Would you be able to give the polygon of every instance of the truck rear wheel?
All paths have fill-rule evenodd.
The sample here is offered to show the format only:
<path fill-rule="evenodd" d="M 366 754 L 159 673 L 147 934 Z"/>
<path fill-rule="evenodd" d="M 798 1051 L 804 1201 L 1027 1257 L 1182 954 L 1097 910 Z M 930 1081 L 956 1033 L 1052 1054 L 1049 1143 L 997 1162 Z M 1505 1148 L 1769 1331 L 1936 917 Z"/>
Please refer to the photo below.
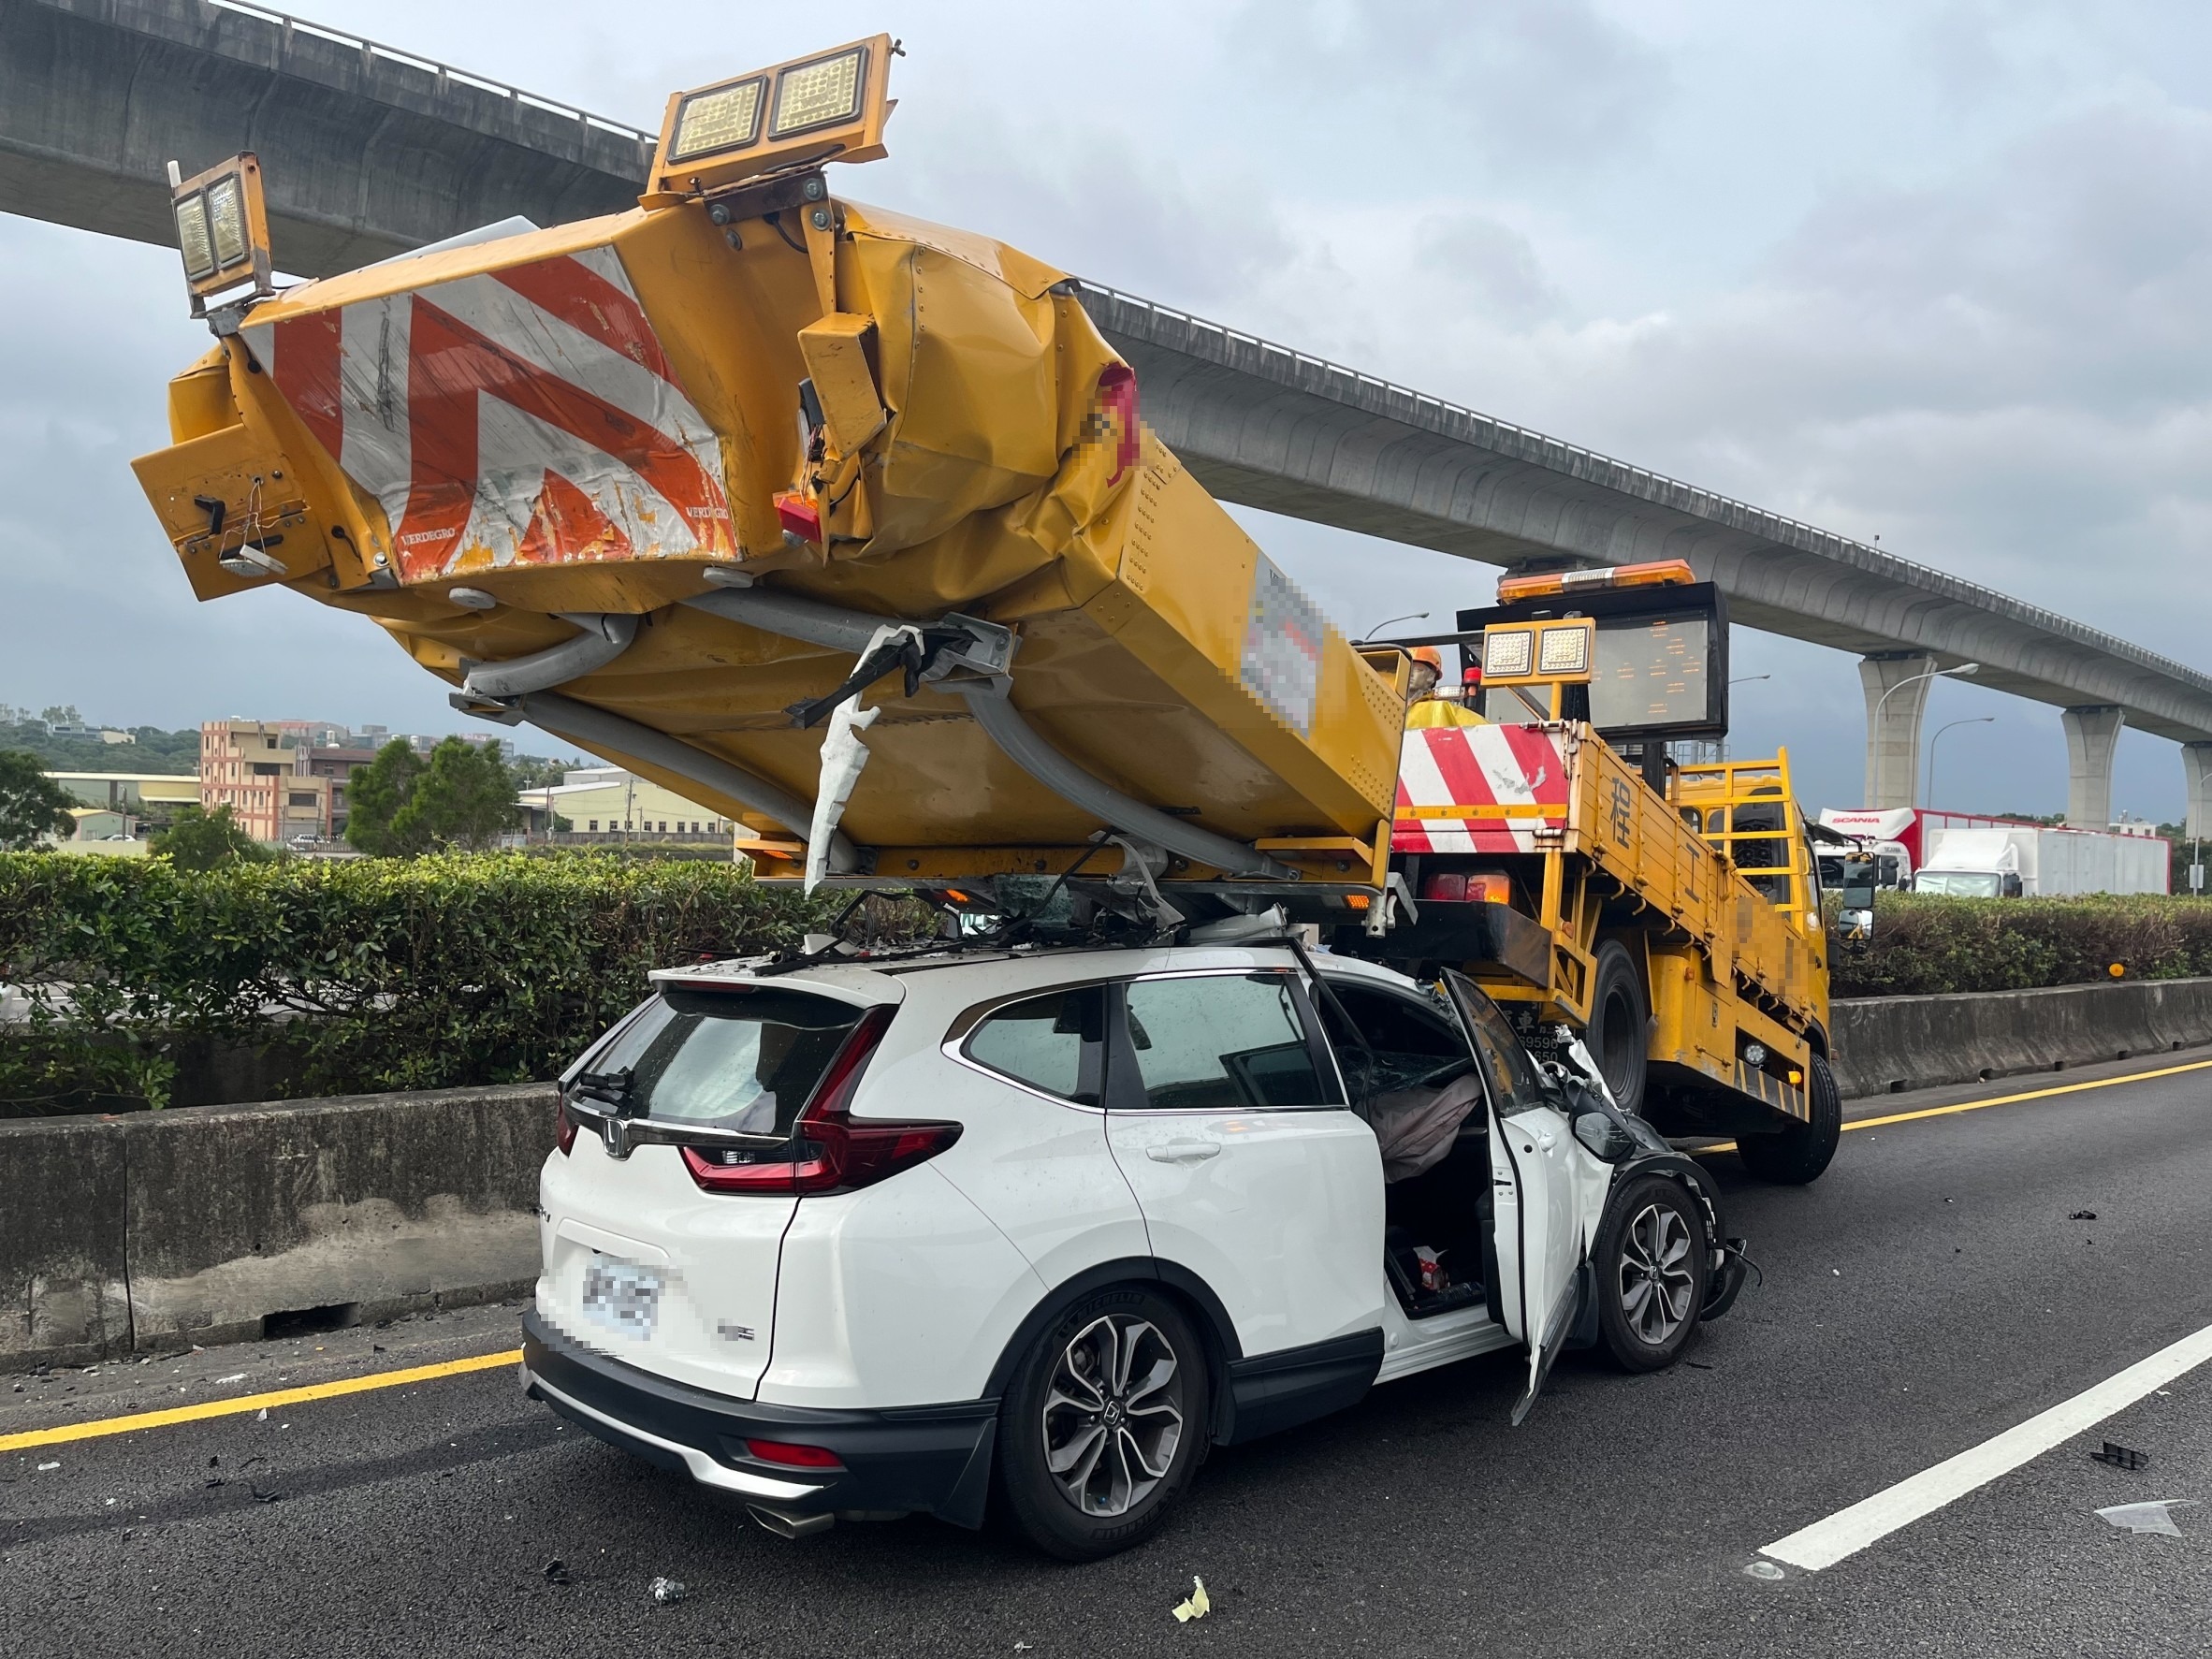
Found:
<path fill-rule="evenodd" d="M 1633 954 L 1620 940 L 1604 941 L 1596 952 L 1588 1040 L 1591 1052 L 1617 1105 L 1626 1113 L 1639 1113 L 1645 1094 L 1648 1067 L 1649 1008 L 1641 972 Z"/>
<path fill-rule="evenodd" d="M 1793 1122 L 1780 1132 L 1739 1136 L 1738 1144 L 1739 1157 L 1750 1173 L 1762 1180 L 1778 1184 L 1806 1185 L 1818 1177 L 1829 1164 L 1839 1144 L 1841 1123 L 1840 1090 L 1826 1058 L 1815 1053 L 1809 1064 L 1811 1122 Z"/>

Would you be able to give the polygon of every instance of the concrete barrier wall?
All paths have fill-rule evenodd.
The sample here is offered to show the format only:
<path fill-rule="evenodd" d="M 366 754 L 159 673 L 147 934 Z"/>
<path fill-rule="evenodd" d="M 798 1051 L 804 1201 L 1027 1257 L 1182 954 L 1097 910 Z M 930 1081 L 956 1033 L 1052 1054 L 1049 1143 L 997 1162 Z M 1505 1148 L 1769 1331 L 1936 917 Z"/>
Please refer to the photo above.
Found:
<path fill-rule="evenodd" d="M 536 1275 L 536 1175 L 552 1141 L 553 1090 L 539 1084 L 191 1109 L 109 1118 L 66 1117 L 0 1122 L 0 1369 L 92 1360 L 263 1334 L 265 1322 L 300 1315 L 332 1323 L 519 1294 Z M 1838 1077 L 1847 1097 L 1973 1081 L 2212 1044 L 2212 978 L 1973 995 L 1840 1000 L 1832 1010 Z"/>
<path fill-rule="evenodd" d="M 1831 1009 L 1838 1080 L 1846 1098 L 2045 1071 L 2212 1044 L 2212 977 L 2056 987 L 2025 991 L 1838 1000 Z"/>
<path fill-rule="evenodd" d="M 261 1335 L 266 1320 L 301 1314 L 333 1323 L 427 1307 L 493 1300 L 526 1289 L 538 1270 L 534 1215 L 538 1170 L 552 1142 L 553 1090 L 546 1084 L 171 1110 L 113 1118 L 46 1118 L 0 1123 L 0 1368 L 69 1362 Z"/>

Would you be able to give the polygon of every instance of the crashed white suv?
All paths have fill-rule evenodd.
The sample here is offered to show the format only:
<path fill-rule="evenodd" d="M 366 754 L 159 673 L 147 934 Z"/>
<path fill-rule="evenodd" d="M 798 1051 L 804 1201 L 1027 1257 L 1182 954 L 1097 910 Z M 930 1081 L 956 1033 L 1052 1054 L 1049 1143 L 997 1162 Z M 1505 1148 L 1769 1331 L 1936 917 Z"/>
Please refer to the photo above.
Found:
<path fill-rule="evenodd" d="M 1442 994 L 1375 965 L 1280 946 L 951 952 L 861 962 L 730 963 L 657 974 L 657 992 L 563 1077 L 560 1141 L 542 1173 L 543 1273 L 526 1325 L 524 1387 L 591 1433 L 742 1498 L 764 1525 L 793 1536 L 850 1519 L 924 1511 L 972 1527 L 994 1503 L 1042 1550 L 1079 1560 L 1127 1548 L 1156 1527 L 1213 1445 L 1247 1440 L 1354 1404 L 1375 1384 L 1498 1348 L 1529 1350 L 1525 1413 L 1561 1347 L 1598 1342 L 1629 1369 L 1664 1367 L 1736 1295 L 1743 1267 L 1706 1174 L 1592 1088 L 1537 1067 L 1481 991 L 1449 974 Z"/>

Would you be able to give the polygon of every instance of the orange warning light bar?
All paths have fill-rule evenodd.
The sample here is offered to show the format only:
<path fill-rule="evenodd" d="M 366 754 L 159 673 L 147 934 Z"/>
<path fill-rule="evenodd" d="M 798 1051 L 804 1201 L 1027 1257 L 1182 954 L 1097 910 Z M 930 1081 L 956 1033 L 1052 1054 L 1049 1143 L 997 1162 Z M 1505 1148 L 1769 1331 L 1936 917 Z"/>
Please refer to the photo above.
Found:
<path fill-rule="evenodd" d="M 1688 563 L 1681 559 L 1591 569 L 1560 571 L 1501 578 L 1496 596 L 1501 604 L 1588 589 L 1691 584 L 1696 579 Z"/>

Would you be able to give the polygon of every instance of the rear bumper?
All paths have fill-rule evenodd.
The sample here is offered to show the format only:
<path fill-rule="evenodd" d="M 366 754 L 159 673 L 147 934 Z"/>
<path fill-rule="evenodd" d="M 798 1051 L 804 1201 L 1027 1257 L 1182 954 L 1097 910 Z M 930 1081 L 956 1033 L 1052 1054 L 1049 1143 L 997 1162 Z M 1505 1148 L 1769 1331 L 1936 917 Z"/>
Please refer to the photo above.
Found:
<path fill-rule="evenodd" d="M 869 1411 L 792 1407 L 732 1399 L 653 1375 L 565 1336 L 532 1310 L 525 1315 L 521 1380 L 526 1392 L 598 1438 L 765 1509 L 790 1517 L 924 1511 L 968 1528 L 982 1525 L 998 1408 L 996 1400 Z M 796 1468 L 764 1462 L 749 1454 L 749 1438 L 822 1447 L 838 1457 L 841 1469 Z"/>

